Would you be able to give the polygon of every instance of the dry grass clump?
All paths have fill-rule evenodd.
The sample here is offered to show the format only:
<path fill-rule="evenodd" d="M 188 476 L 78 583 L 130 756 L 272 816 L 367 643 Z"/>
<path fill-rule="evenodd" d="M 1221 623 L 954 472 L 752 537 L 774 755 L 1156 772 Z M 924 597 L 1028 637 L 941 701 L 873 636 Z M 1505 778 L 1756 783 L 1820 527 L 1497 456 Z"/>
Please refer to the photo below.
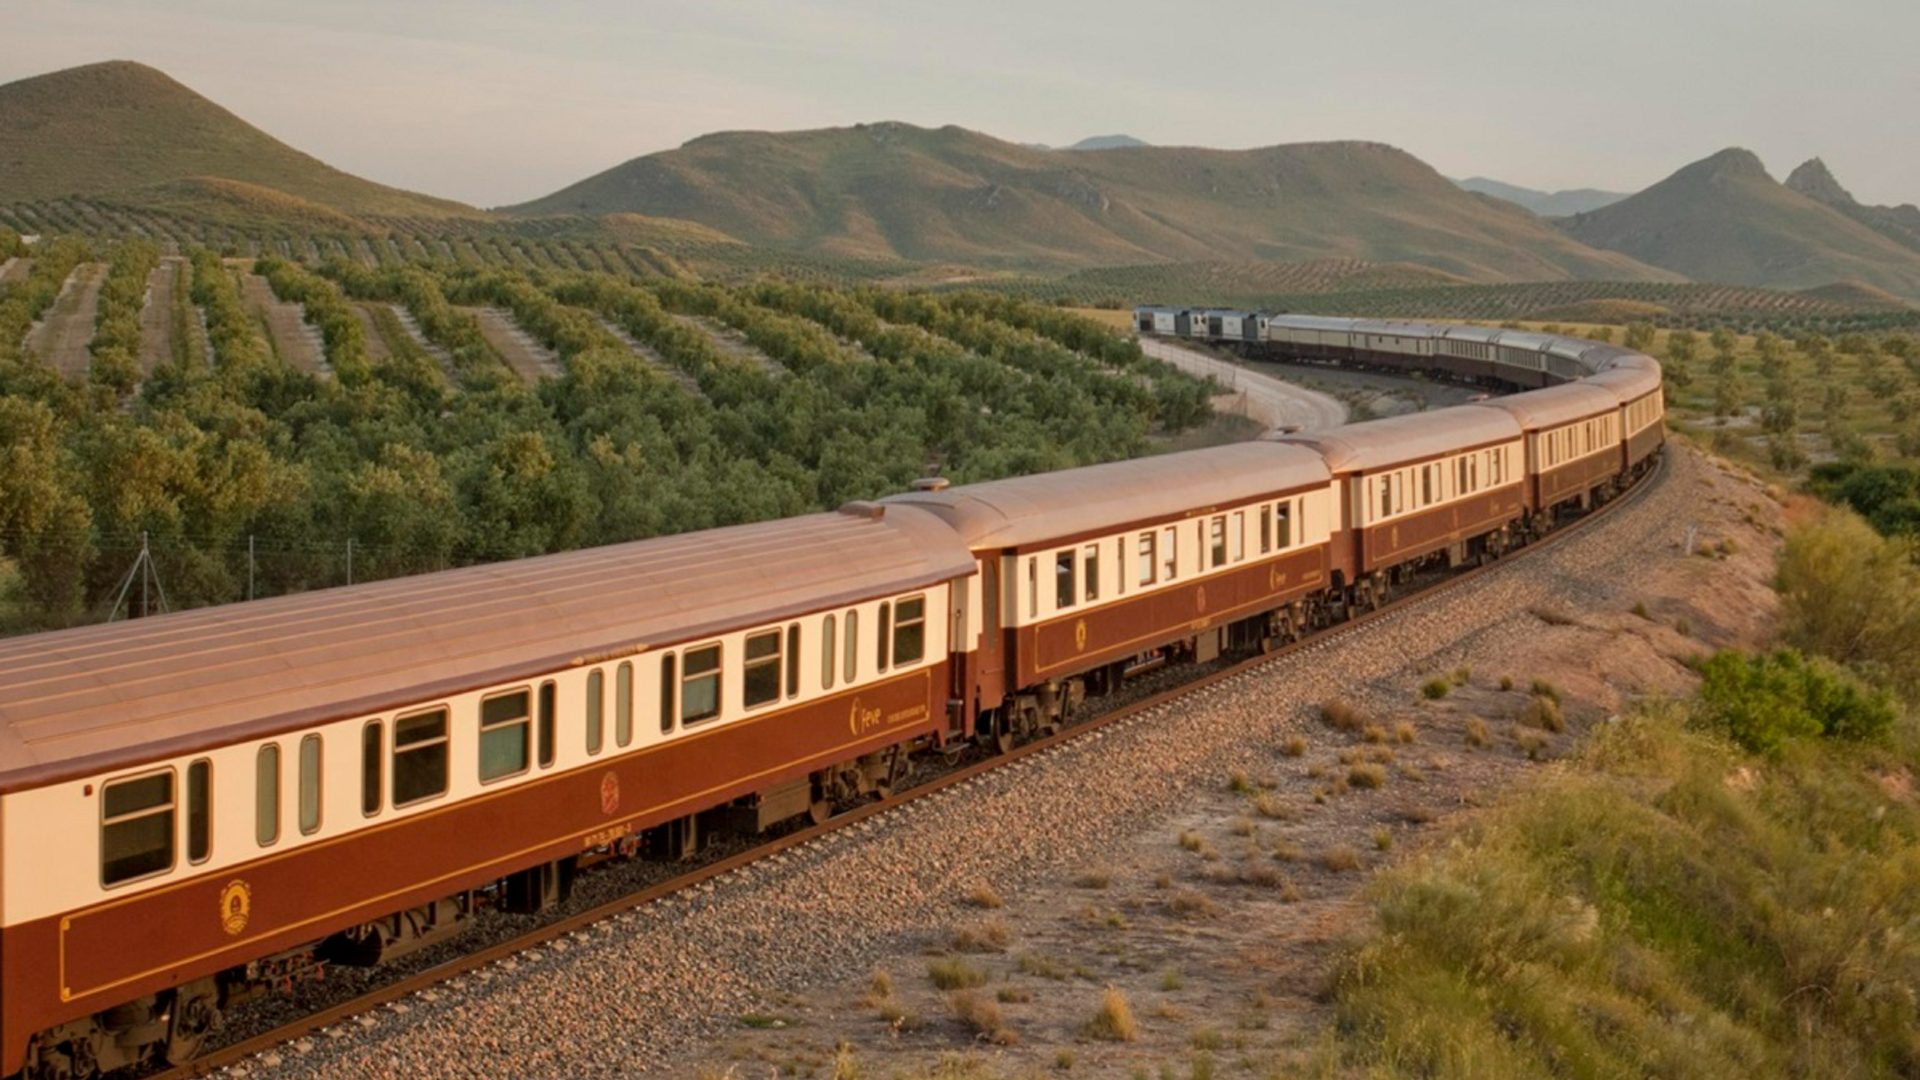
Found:
<path fill-rule="evenodd" d="M 983 881 L 975 884 L 968 892 L 965 898 L 967 903 L 980 909 L 998 909 L 1004 907 L 1004 900 L 990 883 Z"/>
<path fill-rule="evenodd" d="M 1535 678 L 1531 684 L 1530 691 L 1534 696 L 1549 698 L 1557 705 L 1561 703 L 1561 692 L 1555 684 L 1548 680 L 1541 678 Z"/>
<path fill-rule="evenodd" d="M 1651 621 L 1652 617 L 1644 600 L 1636 601 L 1631 610 L 1631 613 L 1642 619 Z"/>
<path fill-rule="evenodd" d="M 1003 987 L 996 992 L 996 1000 L 1001 1003 L 1008 1004 L 1030 1003 L 1034 998 L 1031 992 L 1020 988 L 1012 987 Z"/>
<path fill-rule="evenodd" d="M 1561 626 L 1574 625 L 1577 621 L 1574 616 L 1558 608 L 1536 607 L 1531 610 L 1532 614 L 1542 622 L 1550 626 Z"/>
<path fill-rule="evenodd" d="M 1296 862 L 1304 858 L 1304 852 L 1298 844 L 1289 840 L 1283 839 L 1277 842 L 1273 850 L 1273 857 L 1277 860 L 1283 862 Z"/>
<path fill-rule="evenodd" d="M 1468 720 L 1465 726 L 1464 738 L 1468 745 L 1478 748 L 1488 747 L 1492 738 L 1489 726 L 1483 718 L 1473 717 Z"/>
<path fill-rule="evenodd" d="M 1530 760 L 1539 760 L 1544 757 L 1548 744 L 1548 737 L 1539 730 L 1515 725 L 1511 733 L 1512 740 L 1519 749 L 1526 753 Z"/>
<path fill-rule="evenodd" d="M 1183 888 L 1175 891 L 1167 901 L 1167 907 L 1170 912 L 1183 918 L 1210 917 L 1219 913 L 1220 907 L 1205 895 L 1195 890 Z"/>
<path fill-rule="evenodd" d="M 1384 852 L 1392 849 L 1394 842 L 1394 838 L 1391 829 L 1383 825 L 1375 828 L 1371 834 L 1376 850 Z"/>
<path fill-rule="evenodd" d="M 1558 733 L 1564 731 L 1566 725 L 1562 711 L 1557 701 L 1551 697 L 1539 696 L 1531 696 L 1518 717 L 1522 724 L 1545 731 Z"/>
<path fill-rule="evenodd" d="M 1057 981 L 1062 981 L 1068 978 L 1071 974 L 1068 968 L 1045 956 L 1033 953 L 1024 953 L 1016 960 L 1016 968 L 1022 973 Z"/>
<path fill-rule="evenodd" d="M 1437 700 L 1445 698 L 1455 686 L 1450 680 L 1444 677 L 1436 677 L 1426 681 L 1420 688 L 1422 696 L 1429 700 Z"/>
<path fill-rule="evenodd" d="M 954 1016 L 967 1028 L 980 1037 L 998 1045 L 1012 1045 L 1018 1041 L 1018 1036 L 1006 1026 L 998 1003 L 993 999 L 969 990 L 960 990 L 949 995 L 949 1004 Z"/>
<path fill-rule="evenodd" d="M 1275 795 L 1263 793 L 1254 800 L 1253 808 L 1261 817 L 1276 820 L 1291 820 L 1297 816 L 1294 810 L 1283 800 Z"/>
<path fill-rule="evenodd" d="M 1377 724 L 1368 724 L 1363 728 L 1362 735 L 1363 741 L 1370 744 L 1377 744 L 1386 742 L 1389 734 L 1385 728 Z"/>
<path fill-rule="evenodd" d="M 928 961 L 928 977 L 936 988 L 950 991 L 983 985 L 987 980 L 987 972 L 959 957 L 944 957 Z"/>
<path fill-rule="evenodd" d="M 1417 737 L 1417 730 L 1411 722 L 1402 721 L 1396 724 L 1393 733 L 1394 741 L 1403 745 L 1415 742 Z"/>
<path fill-rule="evenodd" d="M 1288 757 L 1299 757 L 1305 754 L 1307 747 L 1307 741 L 1303 736 L 1294 735 L 1287 738 L 1281 745 L 1281 753 Z"/>
<path fill-rule="evenodd" d="M 1359 853 L 1349 846 L 1337 845 L 1322 852 L 1319 861 L 1323 869 L 1335 872 L 1345 872 L 1357 869 L 1361 862 Z"/>
<path fill-rule="evenodd" d="M 1230 772 L 1228 782 L 1228 790 L 1236 794 L 1249 794 L 1254 790 L 1254 786 L 1249 776 L 1244 770 L 1235 769 Z"/>
<path fill-rule="evenodd" d="M 1337 730 L 1345 732 L 1352 732 L 1360 730 L 1366 722 L 1366 716 L 1359 709 L 1344 701 L 1336 699 L 1321 704 L 1321 715 L 1324 722 Z"/>
<path fill-rule="evenodd" d="M 1383 766 L 1374 762 L 1361 762 L 1352 766 L 1346 777 L 1348 783 L 1351 787 L 1371 790 L 1379 788 L 1385 783 L 1386 773 Z"/>
<path fill-rule="evenodd" d="M 1100 1005 L 1084 1030 L 1089 1037 L 1108 1041 L 1131 1042 L 1138 1040 L 1139 1030 L 1127 998 L 1117 987 L 1110 985 L 1105 988 Z"/>
<path fill-rule="evenodd" d="M 1073 883 L 1078 888 L 1099 890 L 1108 888 L 1111 884 L 1112 878 L 1111 872 L 1103 868 L 1082 871 L 1074 878 Z"/>
<path fill-rule="evenodd" d="M 1472 669 L 1464 666 L 1451 671 L 1450 678 L 1455 688 L 1467 685 L 1471 679 Z"/>
<path fill-rule="evenodd" d="M 1499 682 L 1499 688 L 1504 692 L 1513 690 L 1515 685 L 1514 679 L 1509 675 L 1503 675 Z"/>
<path fill-rule="evenodd" d="M 1178 841 L 1180 847 L 1184 850 L 1195 853 L 1199 853 L 1207 847 L 1207 841 L 1201 834 L 1192 830 L 1183 830 L 1179 835 Z"/>
<path fill-rule="evenodd" d="M 1004 951 L 1012 939 L 1012 930 L 1005 920 L 997 916 L 960 926 L 954 930 L 950 938 L 950 947 L 958 951 L 978 953 Z"/>

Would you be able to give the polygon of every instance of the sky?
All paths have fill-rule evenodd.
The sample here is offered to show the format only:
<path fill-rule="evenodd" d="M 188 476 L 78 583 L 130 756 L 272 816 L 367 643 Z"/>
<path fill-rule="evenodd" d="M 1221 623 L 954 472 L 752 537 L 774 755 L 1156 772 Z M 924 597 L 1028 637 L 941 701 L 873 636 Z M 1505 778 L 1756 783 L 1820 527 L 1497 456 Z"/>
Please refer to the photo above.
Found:
<path fill-rule="evenodd" d="M 1778 178 L 1817 154 L 1863 202 L 1920 202 L 1920 4 L 1912 0 L 1331 0 L 1240 3 L 1022 0 L 676 0 L 298 0 L 0 0 L 0 82 L 103 59 L 133 59 L 159 68 L 286 142 L 365 178 L 490 207 L 536 198 L 605 168 L 715 130 L 812 128 L 881 120 L 960 125 L 1014 141 L 1059 144 L 1121 131 L 1157 144 L 1236 148 L 1338 138 L 1384 141 L 1416 154 L 1449 176 L 1482 175 L 1530 187 L 1636 190 L 1728 145 L 1754 149 Z"/>

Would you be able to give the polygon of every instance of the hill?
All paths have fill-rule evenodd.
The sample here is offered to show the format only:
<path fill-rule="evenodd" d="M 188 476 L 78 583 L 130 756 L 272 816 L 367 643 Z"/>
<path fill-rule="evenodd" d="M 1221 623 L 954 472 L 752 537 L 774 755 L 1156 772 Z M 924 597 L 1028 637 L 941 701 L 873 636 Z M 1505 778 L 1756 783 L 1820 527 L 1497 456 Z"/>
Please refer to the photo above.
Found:
<path fill-rule="evenodd" d="M 346 214 L 397 217 L 477 216 L 473 207 L 380 185 L 342 172 L 271 137 L 215 103 L 153 68 L 127 61 L 112 61 L 63 70 L 0 85 L 0 200 L 23 203 L 71 197 L 118 196 L 122 201 L 142 202 L 150 195 L 176 209 L 184 203 L 213 208 L 231 207 L 238 192 L 231 184 L 247 185 L 245 200 L 257 209 L 275 200 L 261 189 L 309 206 Z"/>
<path fill-rule="evenodd" d="M 1093 136 L 1082 139 L 1065 148 L 1069 150 L 1101 150 L 1131 147 L 1144 147 L 1151 144 L 1126 134 L 1112 134 L 1114 135 Z"/>
<path fill-rule="evenodd" d="M 1920 251 L 1920 208 L 1910 204 L 1895 206 L 1871 206 L 1860 203 L 1839 182 L 1820 158 L 1815 157 L 1797 167 L 1786 180 L 1786 186 L 1819 202 L 1907 247 Z"/>
<path fill-rule="evenodd" d="M 1626 198 L 1628 194 L 1587 188 L 1547 192 L 1510 184 L 1484 177 L 1473 177 L 1453 182 L 1462 189 L 1515 203 L 1542 217 L 1562 217 L 1595 210 Z"/>
<path fill-rule="evenodd" d="M 1920 254 L 1810 197 L 1775 181 L 1753 153 L 1736 147 L 1690 165 L 1644 191 L 1610 206 L 1561 221 L 1565 232 L 1584 243 L 1617 251 L 1698 280 L 1798 289 L 1852 279 L 1906 297 L 1920 296 Z"/>
<path fill-rule="evenodd" d="M 1333 258 L 1416 263 L 1474 280 L 1671 277 L 1618 254 L 1593 251 L 1522 210 L 1461 192 L 1421 160 L 1386 145 L 1356 142 L 1301 144 L 1240 151 L 1166 147 L 1123 147 L 1092 153 L 1028 148 L 956 127 L 926 129 L 896 122 L 786 133 L 730 132 L 697 138 L 679 148 L 634 159 L 507 213 L 523 215 L 632 213 L 700 222 L 750 244 L 831 256 L 967 263 L 991 267 L 1059 270 L 1172 261 L 1303 261 Z"/>

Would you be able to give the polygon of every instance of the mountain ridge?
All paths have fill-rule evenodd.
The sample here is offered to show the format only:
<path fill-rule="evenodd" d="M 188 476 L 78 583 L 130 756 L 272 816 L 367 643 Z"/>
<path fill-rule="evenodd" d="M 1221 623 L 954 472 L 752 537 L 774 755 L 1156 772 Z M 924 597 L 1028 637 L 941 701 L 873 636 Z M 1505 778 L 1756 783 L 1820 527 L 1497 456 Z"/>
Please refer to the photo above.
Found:
<path fill-rule="evenodd" d="M 1461 192 L 1424 162 L 1385 144 L 1352 141 L 1296 144 L 1245 150 L 1137 146 L 1091 152 L 1038 150 L 951 125 L 933 129 L 889 121 L 795 132 L 738 131 L 707 134 L 671 150 L 630 159 L 542 198 L 499 210 L 507 215 L 631 213 L 695 221 L 753 244 L 823 254 L 1066 269 L 1163 261 L 1361 259 L 1377 262 L 1415 262 L 1479 281 L 1587 277 L 1664 280 L 1674 275 L 1574 242 L 1521 209 Z"/>
<path fill-rule="evenodd" d="M 1483 176 L 1475 176 L 1451 181 L 1464 190 L 1515 203 L 1544 218 L 1563 217 L 1598 209 L 1628 197 L 1629 193 L 1615 192 L 1592 188 L 1566 189 L 1549 192 L 1506 183 Z"/>
<path fill-rule="evenodd" d="M 1601 209 L 1563 219 L 1557 224 L 1576 239 L 1705 281 L 1797 290 L 1853 280 L 1906 298 L 1920 297 L 1920 253 L 1818 200 L 1774 180 L 1755 153 L 1732 146 L 1686 166 L 1639 193 Z"/>
<path fill-rule="evenodd" d="M 1795 168 L 1785 181 L 1785 185 L 1910 248 L 1920 252 L 1920 208 L 1910 203 L 1892 206 L 1862 204 L 1843 186 L 1820 157 L 1814 157 Z"/>

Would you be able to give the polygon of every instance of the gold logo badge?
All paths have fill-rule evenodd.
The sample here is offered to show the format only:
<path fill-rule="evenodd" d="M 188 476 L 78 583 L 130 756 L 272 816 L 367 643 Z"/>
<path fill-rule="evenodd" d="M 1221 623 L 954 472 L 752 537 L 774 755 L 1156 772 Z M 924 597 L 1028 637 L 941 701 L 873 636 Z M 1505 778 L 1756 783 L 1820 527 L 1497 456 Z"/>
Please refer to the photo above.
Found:
<path fill-rule="evenodd" d="M 1085 619 L 1083 618 L 1076 621 L 1074 632 L 1074 636 L 1076 651 L 1084 651 L 1088 637 L 1088 629 Z"/>
<path fill-rule="evenodd" d="M 604 774 L 599 787 L 599 797 L 603 815 L 611 816 L 618 811 L 621 799 L 620 785 L 617 774 L 611 770 Z"/>
<path fill-rule="evenodd" d="M 1195 594 L 1196 610 L 1200 612 L 1205 612 L 1207 607 L 1207 597 L 1205 585 L 1196 586 Z"/>
<path fill-rule="evenodd" d="M 221 924 L 226 933 L 231 936 L 240 934 L 245 928 L 249 920 L 251 903 L 251 889 L 243 880 L 235 879 L 225 886 L 219 897 L 219 905 Z"/>

